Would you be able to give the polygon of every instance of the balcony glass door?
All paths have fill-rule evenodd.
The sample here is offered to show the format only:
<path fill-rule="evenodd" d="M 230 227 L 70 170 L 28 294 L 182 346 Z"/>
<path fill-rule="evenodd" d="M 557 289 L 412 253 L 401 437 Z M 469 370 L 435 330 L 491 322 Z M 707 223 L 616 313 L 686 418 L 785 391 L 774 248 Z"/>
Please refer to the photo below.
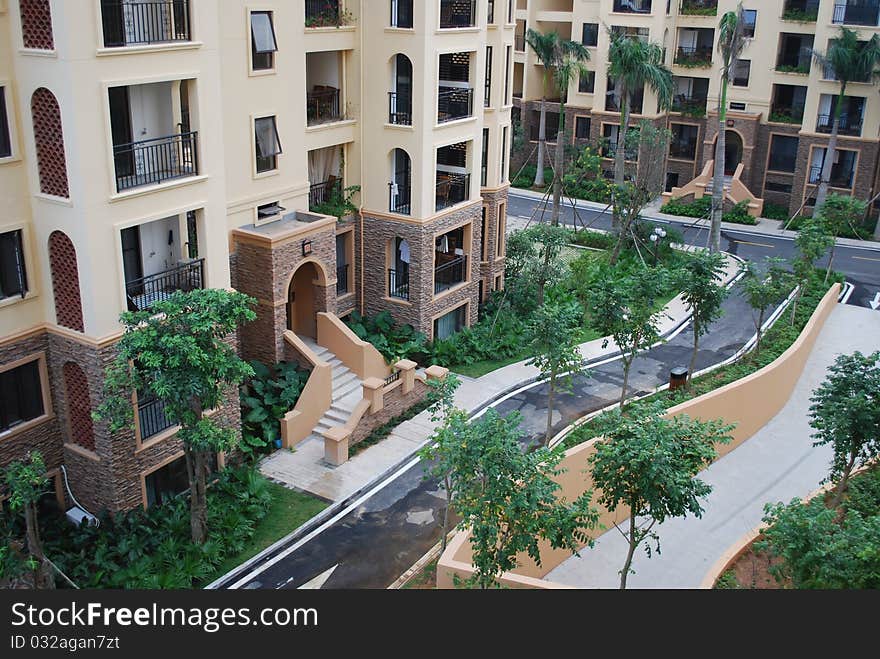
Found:
<path fill-rule="evenodd" d="M 131 123 L 129 93 L 127 87 L 121 86 L 109 88 L 109 96 L 111 123 L 111 134 L 114 147 L 114 161 L 117 178 L 122 177 L 134 175 L 134 162 L 133 151 L 129 146 L 133 141 Z"/>
<path fill-rule="evenodd" d="M 139 295 L 143 293 L 141 285 L 132 287 L 132 282 L 140 282 L 143 277 L 143 267 L 141 256 L 140 231 L 138 226 L 127 228 L 122 230 L 121 234 L 124 274 L 126 285 L 128 295 Z"/>

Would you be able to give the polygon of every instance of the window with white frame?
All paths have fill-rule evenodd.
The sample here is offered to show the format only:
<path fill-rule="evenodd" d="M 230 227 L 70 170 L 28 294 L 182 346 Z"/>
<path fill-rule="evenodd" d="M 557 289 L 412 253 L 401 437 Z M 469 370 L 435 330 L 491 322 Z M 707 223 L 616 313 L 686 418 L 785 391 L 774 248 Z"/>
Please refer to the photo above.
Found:
<path fill-rule="evenodd" d="M 252 67 L 253 71 L 270 70 L 274 68 L 274 54 L 277 50 L 277 45 L 273 23 L 273 13 L 269 11 L 257 11 L 250 14 L 251 29 Z"/>
<path fill-rule="evenodd" d="M 256 168 L 258 173 L 270 171 L 277 169 L 277 156 L 282 153 L 282 150 L 278 133 L 275 116 L 256 118 L 254 123 L 256 143 Z"/>

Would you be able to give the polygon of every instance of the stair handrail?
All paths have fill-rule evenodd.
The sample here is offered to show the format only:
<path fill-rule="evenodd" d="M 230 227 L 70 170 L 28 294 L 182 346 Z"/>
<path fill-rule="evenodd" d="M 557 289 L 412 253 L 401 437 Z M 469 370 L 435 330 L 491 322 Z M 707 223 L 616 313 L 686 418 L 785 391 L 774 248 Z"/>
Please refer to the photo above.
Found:
<path fill-rule="evenodd" d="M 333 313 L 321 312 L 317 314 L 317 343 L 329 350 L 349 369 L 353 372 L 362 380 L 374 377 L 384 380 L 391 372 L 391 368 L 387 365 L 383 356 L 372 344 L 359 338 L 352 330 Z"/>
<path fill-rule="evenodd" d="M 283 334 L 284 341 L 306 361 L 311 365 L 312 369 L 309 377 L 294 408 L 285 414 L 281 421 L 282 445 L 286 448 L 291 448 L 308 437 L 322 417 L 332 405 L 332 368 L 330 364 L 319 357 L 293 331 L 287 330 Z"/>

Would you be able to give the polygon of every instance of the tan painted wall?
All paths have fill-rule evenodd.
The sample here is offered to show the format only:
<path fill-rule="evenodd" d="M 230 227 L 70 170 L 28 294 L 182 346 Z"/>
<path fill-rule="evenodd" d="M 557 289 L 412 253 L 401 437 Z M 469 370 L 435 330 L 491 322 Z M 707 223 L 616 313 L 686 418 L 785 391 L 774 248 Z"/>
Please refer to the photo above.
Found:
<path fill-rule="evenodd" d="M 799 337 L 778 359 L 753 374 L 699 397 L 669 409 L 668 416 L 686 415 L 701 420 L 721 419 L 737 425 L 731 433 L 733 439 L 728 445 L 716 445 L 717 457 L 722 457 L 751 437 L 781 410 L 787 402 L 801 373 L 818 335 L 837 301 L 841 286 L 835 283 L 825 295 Z M 585 471 L 599 437 L 567 450 L 560 467 L 566 471 L 555 480 L 561 485 L 560 496 L 570 501 L 593 487 L 591 477 Z M 438 587 L 449 587 L 453 573 L 469 577 L 471 552 L 470 547 L 465 541 L 468 533 L 460 532 L 455 538 L 461 541 L 447 547 L 438 564 Z M 510 578 L 521 577 L 542 578 L 570 556 L 569 552 L 551 549 L 547 543 L 542 543 L 540 567 L 525 554 L 518 557 L 519 566 L 514 573 L 503 575 Z M 600 521 L 608 531 L 614 522 L 626 518 L 628 511 L 620 508 L 614 515 L 600 507 Z M 537 587 L 554 587 L 548 582 L 542 582 Z M 599 497 L 594 492 L 594 501 Z"/>
<path fill-rule="evenodd" d="M 389 375 L 391 371 L 383 357 L 373 345 L 358 338 L 345 323 L 333 314 L 321 312 L 317 314 L 318 335 L 317 340 L 318 344 L 327 348 L 339 358 L 342 363 L 356 374 L 362 380 L 369 378 L 378 378 L 383 379 Z"/>
<path fill-rule="evenodd" d="M 284 448 L 291 448 L 310 435 L 318 421 L 330 407 L 332 402 L 332 368 L 330 364 L 321 360 L 290 330 L 284 332 L 285 342 L 312 366 L 312 372 L 293 410 L 287 413 L 281 422 L 281 431 Z"/>

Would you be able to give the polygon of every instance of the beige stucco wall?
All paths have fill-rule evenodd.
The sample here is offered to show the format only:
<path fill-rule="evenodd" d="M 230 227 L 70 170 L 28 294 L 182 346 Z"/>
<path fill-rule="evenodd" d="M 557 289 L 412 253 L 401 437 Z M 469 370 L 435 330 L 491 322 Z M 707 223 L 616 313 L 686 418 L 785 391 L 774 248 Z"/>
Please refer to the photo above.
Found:
<path fill-rule="evenodd" d="M 668 416 L 684 415 L 702 420 L 723 419 L 726 423 L 735 424 L 730 444 L 716 446 L 717 458 L 724 456 L 748 439 L 778 413 L 788 400 L 801 373 L 818 335 L 837 301 L 841 285 L 835 284 L 828 291 L 796 341 L 776 360 L 753 374 L 699 397 L 669 409 Z M 602 440 L 594 438 L 567 451 L 559 467 L 565 471 L 556 479 L 561 487 L 559 495 L 570 502 L 593 487 L 592 478 L 586 470 L 596 442 Z M 438 562 L 438 587 L 451 587 L 453 574 L 469 576 L 471 551 L 466 539 L 468 533 L 462 532 L 456 535 L 457 542 L 449 546 Z M 541 543 L 541 566 L 526 555 L 517 556 L 519 567 L 509 577 L 515 582 L 517 576 L 541 579 L 570 556 L 569 552 L 550 548 L 548 543 Z M 629 510 L 623 508 L 611 513 L 599 505 L 600 521 L 606 531 L 596 532 L 595 537 L 612 528 L 613 523 L 626 518 Z M 554 587 L 554 583 L 542 582 L 531 587 Z M 597 489 L 592 500 L 597 500 L 601 493 Z"/>

